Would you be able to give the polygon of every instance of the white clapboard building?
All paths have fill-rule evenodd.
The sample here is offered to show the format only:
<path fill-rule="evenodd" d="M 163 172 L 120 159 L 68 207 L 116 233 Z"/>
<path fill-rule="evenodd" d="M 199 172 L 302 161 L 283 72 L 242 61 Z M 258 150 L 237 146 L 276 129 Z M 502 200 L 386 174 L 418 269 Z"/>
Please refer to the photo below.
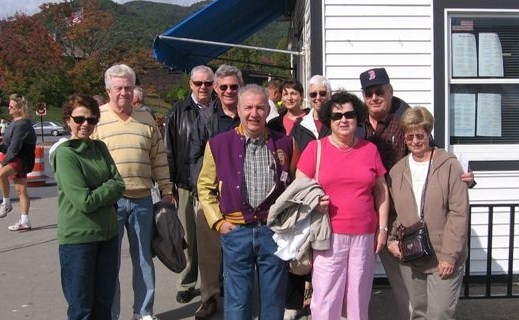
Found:
<path fill-rule="evenodd" d="M 154 43 L 153 57 L 175 70 L 188 72 L 196 65 L 205 64 L 231 47 L 238 46 L 253 33 L 279 17 L 290 18 L 289 50 L 280 50 L 291 55 L 294 74 L 306 87 L 306 82 L 312 75 L 321 74 L 331 80 L 333 90 L 345 89 L 361 95 L 358 75 L 369 68 L 385 67 L 389 74 L 395 95 L 412 105 L 421 105 L 430 109 L 436 118 L 434 137 L 437 144 L 469 161 L 478 185 L 470 190 L 471 212 L 471 247 L 469 261 L 470 275 L 508 275 L 508 280 L 519 273 L 519 224 L 515 220 L 515 213 L 519 207 L 519 1 L 515 0 L 214 0 L 202 9 L 157 37 Z M 377 265 L 377 276 L 384 276 L 383 266 Z"/>
<path fill-rule="evenodd" d="M 391 79 L 395 95 L 412 105 L 423 105 L 433 112 L 436 120 L 434 134 L 437 144 L 469 161 L 478 185 L 470 191 L 470 201 L 472 206 L 471 228 L 470 275 L 486 274 L 488 260 L 492 274 L 519 273 L 519 223 L 513 220 L 519 201 L 519 1 L 438 0 L 296 0 L 292 14 L 292 49 L 303 53 L 292 58 L 299 79 L 307 79 L 316 74 L 322 74 L 331 81 L 333 90 L 345 89 L 361 96 L 359 74 L 370 68 L 385 67 Z M 377 275 L 384 275 L 380 263 L 377 267 Z"/>

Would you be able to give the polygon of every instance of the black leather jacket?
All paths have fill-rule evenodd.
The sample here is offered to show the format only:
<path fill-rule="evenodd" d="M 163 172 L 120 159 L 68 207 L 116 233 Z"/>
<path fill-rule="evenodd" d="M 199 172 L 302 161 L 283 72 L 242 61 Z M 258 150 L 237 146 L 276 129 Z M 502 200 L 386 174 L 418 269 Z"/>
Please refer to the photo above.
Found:
<path fill-rule="evenodd" d="M 192 189 L 190 174 L 190 169 L 188 160 L 190 140 L 193 133 L 198 127 L 198 118 L 200 115 L 199 109 L 191 97 L 190 94 L 184 101 L 176 103 L 167 114 L 166 121 L 165 133 L 164 137 L 170 173 L 170 178 L 177 188 L 179 187 L 190 190 Z"/>
<path fill-rule="evenodd" d="M 196 186 L 198 178 L 202 166 L 204 153 L 206 145 L 209 139 L 221 133 L 232 129 L 239 125 L 240 121 L 238 117 L 231 120 L 225 121 L 225 123 L 220 123 L 220 118 L 225 116 L 220 101 L 217 99 L 210 104 L 211 112 L 206 122 L 202 121 L 198 121 L 198 129 L 191 137 L 189 149 L 189 159 L 191 179 L 191 184 Z M 197 192 L 196 187 L 192 189 L 194 197 L 197 197 Z"/>

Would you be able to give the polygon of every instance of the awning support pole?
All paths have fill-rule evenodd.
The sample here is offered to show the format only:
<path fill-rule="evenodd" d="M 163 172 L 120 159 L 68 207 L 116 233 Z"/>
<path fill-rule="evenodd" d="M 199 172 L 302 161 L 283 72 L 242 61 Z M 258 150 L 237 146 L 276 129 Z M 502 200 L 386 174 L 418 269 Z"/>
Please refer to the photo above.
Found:
<path fill-rule="evenodd" d="M 159 35 L 158 37 L 161 39 L 189 42 L 197 43 L 214 45 L 239 48 L 256 50 L 263 51 L 279 53 L 283 53 L 291 55 L 304 55 L 304 53 L 295 51 L 276 49 L 267 48 L 252 46 L 245 45 L 235 44 L 220 42 L 187 38 L 173 37 L 169 36 Z"/>

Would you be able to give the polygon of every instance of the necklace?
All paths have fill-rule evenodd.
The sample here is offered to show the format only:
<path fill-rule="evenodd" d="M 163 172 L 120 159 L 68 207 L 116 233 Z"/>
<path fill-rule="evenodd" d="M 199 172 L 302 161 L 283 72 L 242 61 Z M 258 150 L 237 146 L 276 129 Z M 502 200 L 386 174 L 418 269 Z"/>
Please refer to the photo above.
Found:
<path fill-rule="evenodd" d="M 345 144 L 339 141 L 337 141 L 331 134 L 330 138 L 330 142 L 340 151 L 345 152 L 350 152 L 353 148 L 356 142 L 356 138 L 354 136 L 351 141 L 351 142 L 345 145 Z"/>

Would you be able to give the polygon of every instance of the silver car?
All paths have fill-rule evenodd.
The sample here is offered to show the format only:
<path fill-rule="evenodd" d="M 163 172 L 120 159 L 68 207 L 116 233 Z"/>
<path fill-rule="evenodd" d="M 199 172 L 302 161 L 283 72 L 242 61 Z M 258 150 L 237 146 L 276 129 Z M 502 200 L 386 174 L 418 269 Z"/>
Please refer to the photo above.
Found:
<path fill-rule="evenodd" d="M 43 129 L 43 135 L 49 135 L 56 136 L 66 134 L 69 132 L 65 129 L 62 124 L 59 123 L 54 121 L 46 121 L 48 120 L 40 122 L 40 121 L 36 122 L 33 126 L 37 135 L 41 135 L 42 133 L 42 127 Z"/>

